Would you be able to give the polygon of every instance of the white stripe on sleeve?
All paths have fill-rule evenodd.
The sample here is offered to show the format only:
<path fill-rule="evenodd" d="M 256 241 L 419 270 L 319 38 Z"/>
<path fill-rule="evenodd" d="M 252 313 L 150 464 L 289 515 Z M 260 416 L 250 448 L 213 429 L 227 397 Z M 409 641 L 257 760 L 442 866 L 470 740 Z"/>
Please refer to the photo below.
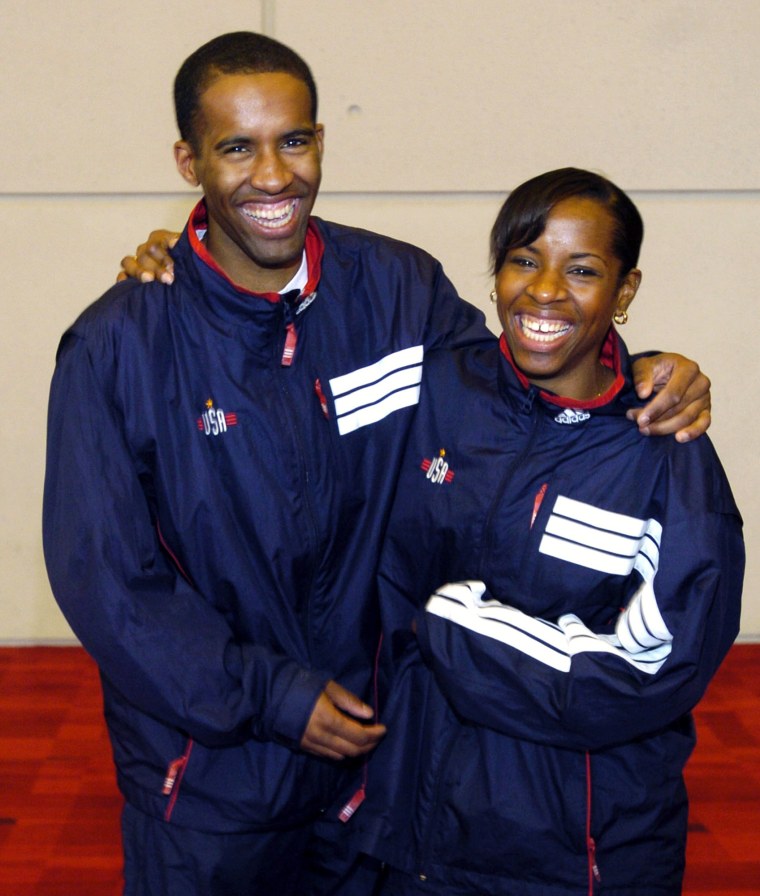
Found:
<path fill-rule="evenodd" d="M 419 399 L 424 349 L 421 344 L 389 354 L 373 364 L 330 380 L 330 388 L 334 397 L 339 433 L 343 435 L 380 420 L 399 409 L 417 404 Z"/>
<path fill-rule="evenodd" d="M 478 580 L 443 585 L 427 602 L 426 611 L 505 645 L 563 673 L 570 672 L 573 657 L 592 652 L 614 655 L 643 672 L 653 674 L 659 670 L 670 654 L 672 638 L 663 621 L 650 585 L 643 585 L 621 615 L 616 635 L 595 634 L 574 614 L 563 615 L 556 624 L 526 614 L 514 607 L 492 600 L 482 600 L 486 585 Z"/>

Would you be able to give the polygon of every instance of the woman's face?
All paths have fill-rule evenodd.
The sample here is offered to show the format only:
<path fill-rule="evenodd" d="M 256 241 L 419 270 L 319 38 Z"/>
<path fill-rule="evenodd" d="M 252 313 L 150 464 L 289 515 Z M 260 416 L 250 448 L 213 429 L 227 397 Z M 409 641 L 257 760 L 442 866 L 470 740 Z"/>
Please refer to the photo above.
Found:
<path fill-rule="evenodd" d="M 515 364 L 531 382 L 540 387 L 570 398 L 591 399 L 609 384 L 599 361 L 600 350 L 615 310 L 625 310 L 633 299 L 640 280 L 640 273 L 636 268 L 621 278 L 621 262 L 612 252 L 615 221 L 609 211 L 597 201 L 582 196 L 560 201 L 550 212 L 543 233 L 530 245 L 509 251 L 495 279 L 499 317 Z"/>

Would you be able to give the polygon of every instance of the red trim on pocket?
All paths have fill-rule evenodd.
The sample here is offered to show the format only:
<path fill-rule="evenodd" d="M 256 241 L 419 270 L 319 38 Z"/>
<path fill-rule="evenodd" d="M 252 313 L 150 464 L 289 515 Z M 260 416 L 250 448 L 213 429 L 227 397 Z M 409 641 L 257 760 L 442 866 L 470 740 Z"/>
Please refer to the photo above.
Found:
<path fill-rule="evenodd" d="M 174 760 L 169 764 L 162 789 L 163 795 L 170 797 L 169 801 L 164 813 L 164 819 L 167 823 L 170 821 L 181 789 L 181 785 L 194 743 L 192 739 L 188 739 L 184 754 L 180 757 Z"/>

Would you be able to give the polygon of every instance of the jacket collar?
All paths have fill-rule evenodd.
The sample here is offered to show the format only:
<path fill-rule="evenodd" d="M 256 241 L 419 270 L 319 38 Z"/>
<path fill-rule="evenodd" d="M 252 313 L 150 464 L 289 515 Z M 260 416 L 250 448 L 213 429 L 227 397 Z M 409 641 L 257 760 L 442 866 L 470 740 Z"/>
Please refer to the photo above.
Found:
<path fill-rule="evenodd" d="M 577 416 L 583 419 L 597 413 L 618 415 L 639 403 L 633 388 L 630 358 L 624 343 L 612 325 L 602 345 L 601 362 L 615 372 L 615 378 L 611 386 L 602 395 L 590 400 L 579 400 L 566 397 L 541 389 L 530 383 L 521 371 L 515 366 L 504 333 L 499 340 L 500 357 L 499 378 L 499 388 L 503 397 L 527 413 L 537 400 L 549 416 L 571 418 Z M 568 414 L 561 414 L 562 410 L 566 410 Z"/>
<path fill-rule="evenodd" d="M 275 292 L 255 292 L 235 283 L 216 262 L 209 252 L 203 240 L 208 224 L 207 210 L 205 200 L 201 199 L 191 213 L 186 230 L 189 242 L 194 255 L 212 270 L 239 294 L 258 297 L 272 303 L 281 302 L 282 294 Z M 321 272 L 321 268 L 324 251 L 324 243 L 314 221 L 310 218 L 306 234 L 305 247 L 307 263 L 307 276 L 306 283 L 296 301 L 296 305 L 305 299 L 315 295 Z"/>

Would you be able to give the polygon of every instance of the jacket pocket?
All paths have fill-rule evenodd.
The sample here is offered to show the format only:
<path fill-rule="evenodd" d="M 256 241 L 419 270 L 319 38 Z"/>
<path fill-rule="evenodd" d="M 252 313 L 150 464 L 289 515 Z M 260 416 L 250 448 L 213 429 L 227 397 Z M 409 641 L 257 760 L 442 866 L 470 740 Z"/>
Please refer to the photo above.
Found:
<path fill-rule="evenodd" d="M 169 763 L 164 780 L 162 790 L 163 795 L 169 797 L 164 813 L 164 821 L 170 822 L 179 794 L 182 782 L 192 750 L 194 742 L 190 737 L 186 744 L 183 754 Z"/>

